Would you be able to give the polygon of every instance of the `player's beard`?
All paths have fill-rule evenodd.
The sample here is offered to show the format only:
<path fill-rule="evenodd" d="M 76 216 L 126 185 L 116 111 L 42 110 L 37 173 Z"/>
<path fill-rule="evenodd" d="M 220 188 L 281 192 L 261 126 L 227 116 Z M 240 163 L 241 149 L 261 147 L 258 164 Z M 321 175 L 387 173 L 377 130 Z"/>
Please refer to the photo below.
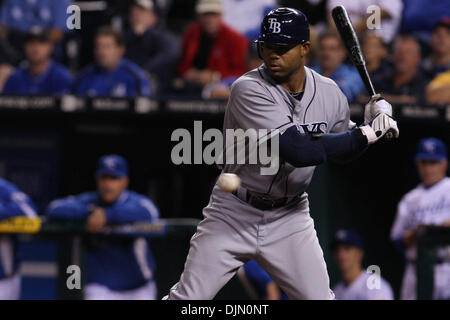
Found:
<path fill-rule="evenodd" d="M 267 70 L 270 75 L 276 83 L 281 84 L 288 83 L 291 78 L 294 74 L 300 70 L 300 68 L 304 68 L 305 67 L 301 64 L 292 70 L 288 72 L 281 72 L 280 76 L 275 74 L 270 70 L 271 69 L 266 67 Z"/>

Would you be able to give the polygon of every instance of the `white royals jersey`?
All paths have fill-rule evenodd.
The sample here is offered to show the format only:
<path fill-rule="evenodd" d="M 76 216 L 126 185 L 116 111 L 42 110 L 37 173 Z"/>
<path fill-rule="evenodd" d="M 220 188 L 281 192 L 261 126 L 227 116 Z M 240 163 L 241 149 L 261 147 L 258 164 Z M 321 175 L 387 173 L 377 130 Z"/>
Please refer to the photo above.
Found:
<path fill-rule="evenodd" d="M 333 289 L 333 291 L 337 300 L 393 300 L 394 298 L 392 289 L 390 285 L 387 281 L 382 278 L 380 280 L 380 284 L 379 288 L 369 288 L 369 285 L 367 283 L 369 279 L 370 282 L 369 276 L 374 274 L 368 274 L 363 271 L 359 277 L 348 286 L 343 283 L 345 282 L 339 282 Z"/>
<path fill-rule="evenodd" d="M 447 220 L 450 220 L 450 178 L 447 177 L 429 188 L 425 187 L 421 184 L 409 192 L 403 197 L 398 206 L 397 215 L 391 233 L 391 239 L 396 240 L 401 239 L 405 231 L 414 229 L 421 225 L 440 225 Z M 435 290 L 434 297 L 437 299 L 450 298 L 450 254 L 448 247 L 438 248 L 438 255 L 441 260 L 449 261 L 435 266 Z M 402 286 L 402 299 L 416 299 L 416 285 L 415 262 L 417 258 L 417 246 L 413 246 L 405 250 L 405 256 L 408 263 L 406 268 Z"/>

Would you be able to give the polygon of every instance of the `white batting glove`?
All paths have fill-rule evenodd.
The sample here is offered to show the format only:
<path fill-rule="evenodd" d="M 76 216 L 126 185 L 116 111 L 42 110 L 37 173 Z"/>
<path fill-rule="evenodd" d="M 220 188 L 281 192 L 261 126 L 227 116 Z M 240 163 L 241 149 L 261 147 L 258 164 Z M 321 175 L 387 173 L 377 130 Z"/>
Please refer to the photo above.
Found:
<path fill-rule="evenodd" d="M 394 139 L 399 137 L 399 130 L 396 121 L 391 117 L 385 113 L 381 112 L 375 118 L 370 125 L 366 125 L 359 127 L 359 128 L 366 137 L 368 141 L 368 144 L 373 144 L 381 138 L 386 135 L 387 132 L 392 131 Z"/>
<path fill-rule="evenodd" d="M 378 114 L 382 112 L 391 117 L 392 117 L 392 105 L 388 102 L 386 100 L 382 99 L 380 94 L 374 95 L 376 96 L 371 97 L 370 101 L 365 105 L 364 116 L 364 124 L 368 124 L 372 122 L 376 117 Z"/>

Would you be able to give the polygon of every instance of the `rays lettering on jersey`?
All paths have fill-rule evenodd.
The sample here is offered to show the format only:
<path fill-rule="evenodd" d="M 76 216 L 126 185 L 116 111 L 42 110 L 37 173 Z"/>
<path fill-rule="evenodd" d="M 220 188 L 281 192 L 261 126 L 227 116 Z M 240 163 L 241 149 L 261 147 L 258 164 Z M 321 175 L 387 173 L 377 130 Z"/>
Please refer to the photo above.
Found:
<path fill-rule="evenodd" d="M 302 124 L 297 124 L 297 127 L 300 131 L 300 127 L 302 129 L 304 133 L 317 134 L 323 134 L 327 132 L 327 122 L 316 122 L 318 123 Z"/>

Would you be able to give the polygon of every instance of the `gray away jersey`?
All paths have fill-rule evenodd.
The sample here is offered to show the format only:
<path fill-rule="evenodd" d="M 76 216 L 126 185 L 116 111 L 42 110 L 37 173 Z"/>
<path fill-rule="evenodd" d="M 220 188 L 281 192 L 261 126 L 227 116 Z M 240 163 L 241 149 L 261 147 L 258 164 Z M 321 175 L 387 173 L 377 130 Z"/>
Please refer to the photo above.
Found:
<path fill-rule="evenodd" d="M 306 80 L 304 94 L 300 102 L 292 97 L 286 89 L 274 82 L 268 73 L 264 65 L 247 73 L 241 77 L 233 84 L 224 119 L 224 137 L 226 137 L 226 129 L 278 129 L 282 132 L 295 124 L 300 131 L 318 134 L 323 133 L 337 133 L 349 129 L 350 113 L 347 99 L 333 80 L 320 75 L 305 66 Z M 225 164 L 224 172 L 237 174 L 241 179 L 243 187 L 256 192 L 269 194 L 274 197 L 292 196 L 303 193 L 310 183 L 315 167 L 296 168 L 285 162 L 280 161 L 278 172 L 273 175 L 261 175 L 261 164 Z"/>

